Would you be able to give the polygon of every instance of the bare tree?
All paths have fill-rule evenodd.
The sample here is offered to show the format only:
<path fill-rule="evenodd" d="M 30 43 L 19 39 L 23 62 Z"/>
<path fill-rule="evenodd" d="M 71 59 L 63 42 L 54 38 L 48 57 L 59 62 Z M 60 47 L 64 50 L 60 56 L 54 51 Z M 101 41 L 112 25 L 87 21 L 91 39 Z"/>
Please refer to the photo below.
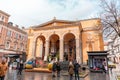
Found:
<path fill-rule="evenodd" d="M 120 37 L 120 0 L 100 0 L 101 4 L 100 2 L 100 6 L 102 10 L 102 11 L 100 16 L 103 23 L 104 29 L 103 27 L 104 30 L 103 31 L 107 29 L 111 30 L 110 31 L 108 35 L 112 32 L 113 32 L 113 30 L 116 32 L 119 37 Z"/>

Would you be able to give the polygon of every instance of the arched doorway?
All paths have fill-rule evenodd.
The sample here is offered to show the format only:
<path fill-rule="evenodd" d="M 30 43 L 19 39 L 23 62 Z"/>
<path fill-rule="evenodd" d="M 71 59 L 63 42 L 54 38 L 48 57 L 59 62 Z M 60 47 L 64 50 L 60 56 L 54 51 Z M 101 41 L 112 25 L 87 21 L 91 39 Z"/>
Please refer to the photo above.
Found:
<path fill-rule="evenodd" d="M 75 38 L 74 34 L 70 33 L 69 33 L 65 35 L 64 38 L 64 60 L 66 61 L 71 60 L 75 60 L 76 58 L 76 45 Z"/>
<path fill-rule="evenodd" d="M 44 59 L 45 51 L 45 37 L 43 36 L 39 36 L 38 38 L 37 36 L 36 43 L 36 49 L 35 53 L 37 54 L 35 54 L 36 58 L 39 58 L 43 60 Z"/>
<path fill-rule="evenodd" d="M 51 35 L 49 39 L 50 39 L 50 43 L 49 52 L 49 61 L 51 61 L 54 57 L 58 62 L 59 60 L 59 36 L 56 34 L 52 34 L 54 35 Z"/>

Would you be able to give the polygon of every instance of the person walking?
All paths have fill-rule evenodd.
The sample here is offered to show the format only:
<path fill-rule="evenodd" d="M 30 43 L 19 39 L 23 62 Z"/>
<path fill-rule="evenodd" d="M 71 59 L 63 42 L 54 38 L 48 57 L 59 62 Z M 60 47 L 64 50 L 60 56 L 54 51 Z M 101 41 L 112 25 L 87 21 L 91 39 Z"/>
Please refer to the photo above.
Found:
<path fill-rule="evenodd" d="M 0 64 L 0 80 L 4 80 L 6 73 L 8 68 L 6 63 L 3 59 L 2 62 Z"/>
<path fill-rule="evenodd" d="M 60 73 L 61 69 L 60 64 L 58 61 L 56 64 L 57 76 L 58 77 L 60 77 Z"/>
<path fill-rule="evenodd" d="M 80 66 L 78 62 L 76 61 L 75 60 L 74 67 L 75 79 L 75 80 L 79 80 L 79 72 Z"/>
<path fill-rule="evenodd" d="M 52 72 L 52 77 L 57 77 L 55 76 L 56 70 L 56 63 L 57 62 L 53 61 Z"/>
<path fill-rule="evenodd" d="M 107 67 L 106 63 L 105 58 L 102 64 L 102 68 L 104 73 L 106 73 L 106 65 Z"/>
<path fill-rule="evenodd" d="M 19 64 L 18 73 L 19 76 L 20 74 L 21 76 L 22 72 L 24 65 L 22 59 Z"/>
<path fill-rule="evenodd" d="M 68 70 L 70 78 L 70 80 L 73 80 L 74 68 L 74 66 L 71 61 L 68 68 Z"/>

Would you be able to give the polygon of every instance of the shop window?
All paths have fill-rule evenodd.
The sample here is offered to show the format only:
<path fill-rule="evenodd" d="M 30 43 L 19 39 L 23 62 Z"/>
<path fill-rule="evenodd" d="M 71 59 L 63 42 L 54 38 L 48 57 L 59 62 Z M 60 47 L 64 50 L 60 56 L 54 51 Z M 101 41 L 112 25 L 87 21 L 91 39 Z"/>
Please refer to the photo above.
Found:
<path fill-rule="evenodd" d="M 7 35 L 8 36 L 10 37 L 11 36 L 11 32 L 12 31 L 8 30 Z"/>
<path fill-rule="evenodd" d="M 4 16 L 2 16 L 2 20 L 4 20 Z"/>
<path fill-rule="evenodd" d="M 8 40 L 5 45 L 5 48 L 8 49 L 10 48 L 10 42 Z"/>
<path fill-rule="evenodd" d="M 23 44 L 20 44 L 20 51 L 23 51 Z"/>
<path fill-rule="evenodd" d="M 19 35 L 19 39 L 21 39 L 21 35 Z"/>
<path fill-rule="evenodd" d="M 14 50 L 17 50 L 17 44 L 14 44 Z"/>
<path fill-rule="evenodd" d="M 17 40 L 18 36 L 18 35 L 17 32 L 15 37 Z"/>
<path fill-rule="evenodd" d="M 2 33 L 2 26 L 0 26 L 0 33 Z"/>

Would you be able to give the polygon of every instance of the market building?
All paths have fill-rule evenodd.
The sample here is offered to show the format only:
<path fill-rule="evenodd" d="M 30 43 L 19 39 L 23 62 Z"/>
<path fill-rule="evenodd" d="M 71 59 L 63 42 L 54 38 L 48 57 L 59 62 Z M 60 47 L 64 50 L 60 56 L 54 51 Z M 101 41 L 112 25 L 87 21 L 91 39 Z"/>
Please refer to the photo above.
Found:
<path fill-rule="evenodd" d="M 8 22 L 10 16 L 9 14 L 4 12 L 0 10 L 0 60 L 3 56 L 11 54 L 19 54 L 26 53 L 27 41 L 27 34 L 24 30 L 24 28 L 20 29 L 18 25 L 16 25 L 14 26 L 12 22 Z"/>
<path fill-rule="evenodd" d="M 98 18 L 89 19 L 83 20 L 74 21 L 62 20 L 58 20 L 55 18 L 52 20 L 47 22 L 36 26 L 32 26 L 28 29 L 26 30 L 28 34 L 28 47 L 27 49 L 28 59 L 35 58 L 40 58 L 45 61 L 50 61 L 52 57 L 56 57 L 56 60 L 63 61 L 75 60 L 75 59 L 80 63 L 87 63 L 88 57 L 87 51 L 103 51 L 104 49 L 103 39 L 102 34 L 102 29 L 101 20 Z"/>

